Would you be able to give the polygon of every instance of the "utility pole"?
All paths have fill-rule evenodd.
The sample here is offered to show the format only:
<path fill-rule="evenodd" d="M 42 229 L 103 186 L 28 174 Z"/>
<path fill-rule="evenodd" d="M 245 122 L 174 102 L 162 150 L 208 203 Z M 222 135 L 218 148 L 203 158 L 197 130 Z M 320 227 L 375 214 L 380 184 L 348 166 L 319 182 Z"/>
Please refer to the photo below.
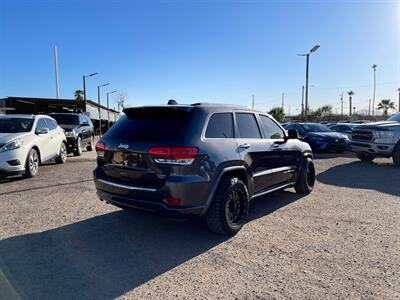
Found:
<path fill-rule="evenodd" d="M 400 113 L 400 88 L 397 89 L 397 90 L 399 93 L 399 98 L 398 103 L 399 101 L 398 106 L 398 110 Z"/>
<path fill-rule="evenodd" d="M 254 98 L 255 98 L 253 93 L 252 95 L 252 108 L 254 111 L 255 103 Z"/>
<path fill-rule="evenodd" d="M 356 107 L 353 107 L 353 115 L 355 115 L 355 111 Z"/>
<path fill-rule="evenodd" d="M 342 92 L 340 96 L 341 108 L 341 119 L 343 119 L 343 105 L 344 103 L 343 98 L 343 94 Z"/>
<path fill-rule="evenodd" d="M 58 53 L 57 46 L 54 46 L 54 58 L 55 72 L 56 90 L 56 98 L 59 99 L 59 85 L 58 68 Z"/>
<path fill-rule="evenodd" d="M 288 107 L 288 115 L 290 118 L 291 114 L 291 107 L 289 102 Z"/>
<path fill-rule="evenodd" d="M 302 94 L 301 109 L 301 118 L 303 121 L 304 117 L 304 84 L 302 87 Z"/>
<path fill-rule="evenodd" d="M 374 85 L 373 89 L 373 93 L 372 108 L 372 115 L 375 116 L 375 103 L 376 87 L 376 71 L 377 65 L 375 64 L 372 65 L 373 73 Z"/>
<path fill-rule="evenodd" d="M 284 93 L 282 93 L 282 108 L 284 111 Z"/>
<path fill-rule="evenodd" d="M 369 99 L 368 113 L 368 116 L 370 116 L 371 112 L 371 99 Z"/>

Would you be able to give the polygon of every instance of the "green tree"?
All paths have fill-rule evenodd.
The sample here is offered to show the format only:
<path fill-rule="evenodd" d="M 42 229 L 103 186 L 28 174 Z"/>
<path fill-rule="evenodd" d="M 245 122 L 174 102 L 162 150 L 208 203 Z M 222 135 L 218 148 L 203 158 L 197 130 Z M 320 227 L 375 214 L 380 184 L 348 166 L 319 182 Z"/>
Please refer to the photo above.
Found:
<path fill-rule="evenodd" d="M 279 122 L 283 122 L 285 118 L 285 116 L 284 111 L 282 107 L 273 107 L 268 113 L 272 116 Z"/>
<path fill-rule="evenodd" d="M 84 100 L 84 98 L 83 91 L 81 90 L 75 90 L 74 92 L 74 96 L 75 100 Z"/>
<path fill-rule="evenodd" d="M 384 115 L 387 116 L 388 114 L 388 110 L 391 109 L 395 109 L 395 104 L 389 99 L 382 99 L 380 103 L 378 104 L 377 109 L 379 110 L 383 110 Z"/>
<path fill-rule="evenodd" d="M 322 118 L 333 114 L 333 107 L 330 105 L 325 105 L 323 106 L 318 108 L 314 113 L 316 117 L 322 117 Z"/>

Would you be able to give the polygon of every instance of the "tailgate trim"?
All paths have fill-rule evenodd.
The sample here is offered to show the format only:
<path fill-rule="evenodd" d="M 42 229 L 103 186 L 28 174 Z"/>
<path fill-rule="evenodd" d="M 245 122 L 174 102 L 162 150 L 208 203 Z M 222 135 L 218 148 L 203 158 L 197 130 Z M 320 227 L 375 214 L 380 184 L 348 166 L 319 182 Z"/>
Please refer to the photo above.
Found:
<path fill-rule="evenodd" d="M 120 184 L 108 181 L 102 179 L 98 179 L 96 180 L 104 184 L 109 185 L 116 187 L 123 188 L 131 190 L 135 190 L 144 191 L 153 192 L 157 191 L 157 189 L 149 188 L 140 187 L 136 186 L 132 186 L 128 185 Z"/>

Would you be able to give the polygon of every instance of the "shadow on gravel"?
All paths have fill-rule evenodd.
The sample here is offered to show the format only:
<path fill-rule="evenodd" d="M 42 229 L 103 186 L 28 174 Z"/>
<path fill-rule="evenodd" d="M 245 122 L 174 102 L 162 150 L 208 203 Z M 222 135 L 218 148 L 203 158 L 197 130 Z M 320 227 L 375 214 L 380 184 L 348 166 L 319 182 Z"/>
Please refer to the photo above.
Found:
<path fill-rule="evenodd" d="M 333 159 L 339 157 L 343 157 L 354 158 L 356 157 L 354 153 L 350 152 L 346 151 L 348 152 L 337 153 L 327 152 L 329 153 L 319 152 L 314 152 L 313 155 L 315 160 L 329 159 Z"/>
<path fill-rule="evenodd" d="M 13 237 L 0 241 L 0 274 L 3 273 L 9 286 L 23 299 L 113 299 L 203 253 L 227 240 L 228 238 L 211 233 L 202 221 L 197 219 L 176 221 L 167 219 L 160 216 L 144 212 L 121 210 L 43 232 Z M 294 193 L 286 192 L 277 192 L 270 197 L 260 198 L 253 202 L 250 215 L 250 220 L 262 217 L 298 199 Z"/>
<path fill-rule="evenodd" d="M 335 166 L 317 175 L 317 180 L 323 183 L 336 186 L 361 189 L 374 190 L 391 195 L 400 196 L 400 170 L 392 165 L 380 165 L 373 163 L 369 163 L 356 161 L 349 163 Z"/>
<path fill-rule="evenodd" d="M 0 197 L 2 195 L 7 195 L 19 193 L 32 191 L 45 189 L 49 188 L 58 187 L 84 183 L 85 182 L 91 182 L 94 180 L 92 179 L 88 179 L 86 180 L 80 180 L 71 182 L 61 183 L 52 184 L 44 186 L 41 186 L 23 189 L 19 189 L 0 193 Z"/>

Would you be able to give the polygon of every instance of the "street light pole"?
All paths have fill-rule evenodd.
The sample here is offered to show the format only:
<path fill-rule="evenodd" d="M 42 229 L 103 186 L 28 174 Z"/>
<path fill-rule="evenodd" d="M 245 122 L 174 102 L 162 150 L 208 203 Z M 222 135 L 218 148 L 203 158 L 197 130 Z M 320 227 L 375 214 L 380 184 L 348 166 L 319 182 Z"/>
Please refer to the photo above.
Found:
<path fill-rule="evenodd" d="M 309 57 L 311 53 L 315 52 L 319 49 L 320 45 L 316 45 L 312 48 L 311 48 L 309 52 L 305 54 L 297 54 L 300 56 L 305 56 L 306 58 L 306 74 L 305 93 L 305 114 L 304 112 L 305 121 L 309 120 L 308 119 L 308 111 L 309 107 L 308 102 L 308 90 L 309 72 Z"/>
<path fill-rule="evenodd" d="M 107 92 L 107 108 L 108 118 L 107 131 L 110 127 L 110 120 L 109 105 L 109 95 L 114 93 L 118 91 L 113 91 L 111 92 Z"/>
<path fill-rule="evenodd" d="M 110 84 L 108 83 L 104 83 L 106 84 L 99 85 L 97 86 L 98 92 L 98 109 L 99 125 L 99 135 L 101 138 L 101 111 L 100 104 L 101 106 L 100 93 L 100 88 L 106 86 Z"/>
<path fill-rule="evenodd" d="M 96 71 L 95 73 L 94 73 L 87 75 L 83 75 L 83 87 L 84 99 L 86 105 L 86 98 L 87 100 L 86 95 L 86 77 L 90 77 L 94 76 L 98 74 Z"/>
<path fill-rule="evenodd" d="M 372 66 L 374 77 L 373 75 L 374 83 L 373 92 L 372 109 L 372 115 L 375 116 L 375 103 L 376 87 L 376 70 L 377 66 L 378 65 L 374 64 Z"/>

